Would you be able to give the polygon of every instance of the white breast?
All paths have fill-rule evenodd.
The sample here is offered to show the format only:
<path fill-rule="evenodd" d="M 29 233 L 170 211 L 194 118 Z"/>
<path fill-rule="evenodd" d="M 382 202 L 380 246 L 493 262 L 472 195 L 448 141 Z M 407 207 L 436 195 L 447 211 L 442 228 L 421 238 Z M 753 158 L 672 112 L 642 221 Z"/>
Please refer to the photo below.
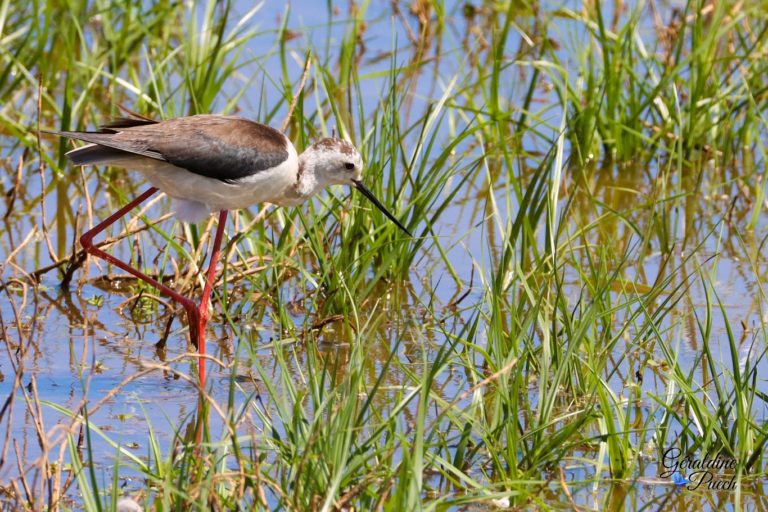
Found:
<path fill-rule="evenodd" d="M 268 170 L 258 172 L 234 183 L 228 183 L 220 180 L 199 175 L 165 162 L 141 157 L 112 162 L 112 164 L 139 171 L 156 187 L 173 198 L 188 202 L 204 204 L 209 211 L 226 210 L 246 208 L 254 204 L 263 202 L 280 203 L 297 180 L 299 163 L 295 148 L 289 143 L 288 150 L 288 158 L 278 166 Z M 192 208 L 187 214 L 181 213 L 184 220 L 200 218 L 199 212 L 194 212 L 195 206 L 189 203 L 185 208 Z"/>

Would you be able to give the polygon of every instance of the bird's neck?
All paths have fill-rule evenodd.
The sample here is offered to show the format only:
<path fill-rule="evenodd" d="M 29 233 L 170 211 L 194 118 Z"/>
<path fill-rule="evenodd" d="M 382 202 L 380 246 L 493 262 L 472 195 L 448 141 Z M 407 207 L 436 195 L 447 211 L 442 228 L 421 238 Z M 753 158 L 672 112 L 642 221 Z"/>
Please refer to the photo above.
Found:
<path fill-rule="evenodd" d="M 294 189 L 298 196 L 307 199 L 316 193 L 320 188 L 315 171 L 311 162 L 306 161 L 303 154 L 299 158 L 299 164 L 297 180 L 294 186 Z"/>
<path fill-rule="evenodd" d="M 302 203 L 321 190 L 326 185 L 319 178 L 317 170 L 317 161 L 312 158 L 307 158 L 306 152 L 299 155 L 298 162 L 297 180 L 291 188 L 286 201 L 296 205 Z"/>

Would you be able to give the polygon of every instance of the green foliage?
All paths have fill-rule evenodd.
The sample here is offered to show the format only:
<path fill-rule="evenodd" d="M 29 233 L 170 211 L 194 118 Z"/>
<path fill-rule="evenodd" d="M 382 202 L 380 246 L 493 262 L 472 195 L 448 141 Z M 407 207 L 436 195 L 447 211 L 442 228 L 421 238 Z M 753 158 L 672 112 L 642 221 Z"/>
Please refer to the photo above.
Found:
<path fill-rule="evenodd" d="M 38 137 L 37 129 L 91 128 L 125 107 L 158 118 L 206 112 L 234 112 L 279 127 L 297 101 L 285 128 L 299 149 L 334 131 L 355 142 L 366 163 L 364 182 L 415 236 L 407 237 L 357 193 L 335 188 L 299 208 L 244 211 L 234 216 L 211 322 L 225 330 L 201 411 L 161 431 L 147 411 L 148 450 L 141 458 L 119 444 L 119 434 L 100 427 L 87 407 L 74 411 L 41 397 L 47 408 L 71 422 L 62 442 L 72 480 L 62 492 L 87 511 L 115 508 L 119 469 L 140 474 L 145 509 L 438 510 L 481 504 L 547 508 L 553 485 L 565 494 L 609 480 L 635 484 L 671 445 L 695 454 L 713 450 L 736 458 L 739 485 L 765 478 L 766 410 L 765 253 L 766 62 L 768 21 L 761 3 L 686 1 L 684 9 L 654 13 L 649 4 L 585 2 L 579 11 L 523 2 L 393 2 L 383 17 L 370 1 L 341 6 L 327 2 L 327 19 L 305 19 L 295 4 L 271 27 L 257 6 L 226 2 L 54 1 L 0 2 L 0 127 L 4 149 L 28 177 L 41 175 L 42 184 L 15 189 L 16 164 L 3 167 L 9 235 L 1 235 L 0 290 L 9 303 L 28 302 L 18 283 L 51 265 L 62 277 L 77 270 L 84 287 L 110 268 L 80 271 L 72 254 L 77 233 L 140 188 L 117 169 L 74 169 L 66 164 L 67 141 Z M 183 227 L 164 221 L 139 234 L 135 226 L 167 212 L 163 199 L 112 234 L 124 256 L 153 274 L 194 291 L 206 258 L 209 224 Z M 41 226 L 30 268 L 5 264 L 17 255 L 14 227 L 30 220 Z M 723 296 L 731 266 L 746 276 L 752 294 L 735 311 Z M 99 473 L 95 439 L 113 449 L 114 474 Z M 598 508 L 627 507 L 601 486 L 600 498 L 576 498 Z M 106 308 L 115 290 L 82 293 L 93 310 Z M 183 355 L 150 371 L 184 376 Z M 16 504 L 38 509 L 49 498 L 36 489 Z M 147 300 L 142 316 L 164 318 L 160 300 Z M 154 291 L 129 283 L 132 304 Z M 84 401 L 97 400 L 83 378 Z M 85 444 L 71 433 L 83 428 Z"/>

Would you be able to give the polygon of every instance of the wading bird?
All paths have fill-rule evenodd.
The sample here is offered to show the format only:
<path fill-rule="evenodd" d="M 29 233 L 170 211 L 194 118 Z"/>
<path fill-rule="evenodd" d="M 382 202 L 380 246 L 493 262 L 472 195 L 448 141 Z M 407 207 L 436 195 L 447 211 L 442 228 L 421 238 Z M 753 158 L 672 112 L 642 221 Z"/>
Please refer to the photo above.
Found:
<path fill-rule="evenodd" d="M 75 165 L 105 164 L 140 171 L 153 186 L 83 235 L 80 240 L 84 249 L 157 288 L 180 303 L 187 312 L 191 339 L 201 354 L 205 354 L 205 328 L 208 318 L 208 306 L 228 210 L 248 207 L 256 203 L 266 202 L 282 206 L 299 205 L 329 185 L 350 185 L 357 189 L 405 233 L 412 235 L 376 198 L 362 182 L 362 158 L 354 146 L 339 138 L 323 138 L 299 154 L 285 134 L 268 126 L 238 117 L 214 115 L 197 115 L 159 121 L 141 118 L 120 118 L 96 132 L 49 132 L 57 135 L 83 141 L 89 144 L 68 152 L 66 156 Z M 200 304 L 96 247 L 93 238 L 159 190 L 176 200 L 176 215 L 182 220 L 196 222 L 219 210 L 219 220 Z M 205 380 L 204 359 L 199 364 L 201 383 Z"/>

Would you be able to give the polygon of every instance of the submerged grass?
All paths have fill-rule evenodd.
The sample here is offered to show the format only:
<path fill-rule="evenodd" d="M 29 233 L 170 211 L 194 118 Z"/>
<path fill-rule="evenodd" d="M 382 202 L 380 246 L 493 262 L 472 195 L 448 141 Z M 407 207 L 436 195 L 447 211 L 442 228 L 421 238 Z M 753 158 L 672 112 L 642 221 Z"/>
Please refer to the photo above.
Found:
<path fill-rule="evenodd" d="M 679 498 L 672 479 L 694 476 L 678 469 L 661 478 L 670 448 L 702 459 L 707 452 L 735 461 L 734 469 L 710 475 L 737 483 L 719 498 L 741 509 L 763 499 L 766 431 L 765 232 L 766 40 L 768 21 L 760 4 L 687 1 L 684 9 L 657 10 L 655 5 L 590 2 L 579 6 L 521 6 L 519 2 L 389 4 L 386 8 L 354 3 L 303 18 L 295 5 L 268 29 L 267 4 L 75 1 L 18 3 L 0 0 L 0 121 L 5 212 L 0 242 L 0 333 L 4 344 L 2 497 L 5 508 L 112 510 L 124 493 L 153 510 L 314 509 L 402 510 L 459 508 L 472 505 L 549 508 L 567 498 L 571 506 L 619 509 L 680 498 L 689 506 L 711 507 L 706 486 Z M 140 189 L 120 170 L 71 168 L 65 163 L 66 142 L 39 138 L 36 130 L 92 127 L 125 107 L 157 118 L 205 112 L 235 112 L 279 127 L 296 101 L 285 127 L 299 149 L 334 130 L 356 143 L 366 162 L 365 182 L 415 235 L 406 237 L 359 196 L 335 189 L 300 208 L 237 212 L 214 302 L 214 380 L 203 394 L 208 416 L 196 418 L 189 403 L 170 413 L 170 401 L 133 389 L 144 380 L 159 393 L 166 378 L 175 394 L 195 395 L 195 362 L 183 354 L 166 358 L 186 336 L 170 303 L 86 259 L 74 240 L 85 228 Z M 196 288 L 211 228 L 160 222 L 145 230 L 168 206 L 161 199 L 111 234 L 110 249 L 179 287 Z M 54 335 L 44 320 L 57 314 L 67 323 L 71 396 L 57 400 L 36 384 Z M 91 383 L 118 369 L 101 367 L 97 351 L 125 345 L 124 378 L 105 392 Z M 115 402 L 142 410 L 139 424 L 104 410 Z M 116 327 L 102 298 L 119 294 L 128 288 Z M 123 440 L 130 426 L 147 430 L 141 454 Z M 160 340 L 150 363 L 133 341 Z M 34 432 L 35 446 L 14 442 L 20 432 Z M 204 423 L 204 444 L 193 446 L 197 422 Z M 62 280 L 71 286 L 52 299 L 48 291 Z M 750 290 L 750 297 L 726 285 L 730 280 Z"/>

